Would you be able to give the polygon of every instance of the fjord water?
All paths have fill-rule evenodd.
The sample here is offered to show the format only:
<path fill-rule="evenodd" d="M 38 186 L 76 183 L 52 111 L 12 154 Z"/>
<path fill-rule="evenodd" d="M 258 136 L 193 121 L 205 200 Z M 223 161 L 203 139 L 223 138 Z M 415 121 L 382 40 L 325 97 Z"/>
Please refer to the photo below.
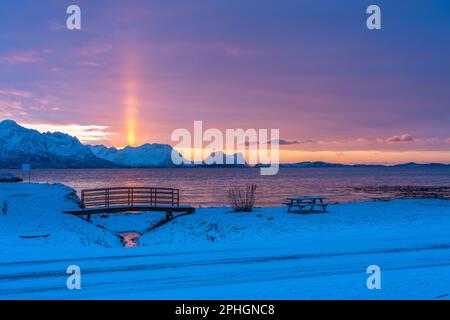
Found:
<path fill-rule="evenodd" d="M 227 196 L 227 188 L 254 183 L 257 184 L 257 206 L 277 206 L 288 196 L 321 195 L 327 197 L 329 201 L 343 202 L 360 201 L 372 199 L 374 195 L 359 191 L 354 191 L 353 187 L 366 186 L 450 186 L 450 168 L 414 168 L 376 167 L 374 168 L 281 168 L 278 174 L 274 176 L 260 176 L 260 169 L 252 168 L 167 168 L 131 169 L 43 169 L 31 170 L 31 182 L 50 183 L 61 183 L 72 187 L 79 193 L 81 189 L 126 186 L 169 187 L 180 188 L 181 203 L 197 206 L 219 206 L 228 205 Z"/>

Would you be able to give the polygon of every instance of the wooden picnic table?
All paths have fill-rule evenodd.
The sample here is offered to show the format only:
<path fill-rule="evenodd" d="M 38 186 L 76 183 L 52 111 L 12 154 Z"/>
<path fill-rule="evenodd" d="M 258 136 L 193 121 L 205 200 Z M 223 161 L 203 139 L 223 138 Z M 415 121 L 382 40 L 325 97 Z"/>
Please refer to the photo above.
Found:
<path fill-rule="evenodd" d="M 327 212 L 327 209 L 328 203 L 324 203 L 323 199 L 327 199 L 325 197 L 319 196 L 305 196 L 303 197 L 290 197 L 286 199 L 288 201 L 283 203 L 284 204 L 288 206 L 288 212 L 292 212 L 292 208 L 294 207 L 298 207 L 299 211 L 299 213 L 312 212 Z M 314 209 L 316 207 L 321 207 L 322 210 L 319 211 Z M 303 210 L 308 207 L 309 207 L 309 210 Z"/>

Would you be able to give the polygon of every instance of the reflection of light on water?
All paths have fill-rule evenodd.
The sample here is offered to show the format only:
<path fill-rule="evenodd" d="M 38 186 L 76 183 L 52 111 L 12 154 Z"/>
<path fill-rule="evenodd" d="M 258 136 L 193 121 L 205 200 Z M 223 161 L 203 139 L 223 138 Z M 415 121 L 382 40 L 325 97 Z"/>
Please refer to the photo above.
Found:
<path fill-rule="evenodd" d="M 136 232 L 124 232 L 119 234 L 122 239 L 122 240 L 124 247 L 133 247 L 138 246 L 138 240 L 141 235 L 140 233 Z"/>

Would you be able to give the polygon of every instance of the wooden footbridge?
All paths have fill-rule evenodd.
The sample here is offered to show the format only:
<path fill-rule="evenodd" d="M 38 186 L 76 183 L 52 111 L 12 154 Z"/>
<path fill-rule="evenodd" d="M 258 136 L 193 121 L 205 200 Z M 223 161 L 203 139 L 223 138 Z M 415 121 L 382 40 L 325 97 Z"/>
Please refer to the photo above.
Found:
<path fill-rule="evenodd" d="M 152 211 L 165 212 L 167 220 L 173 219 L 173 212 L 179 212 L 189 214 L 194 213 L 195 207 L 180 205 L 179 189 L 167 188 L 141 187 L 117 187 L 115 188 L 89 189 L 81 191 L 81 210 L 75 211 L 66 211 L 65 213 L 82 216 L 86 215 L 88 222 L 93 214 L 115 213 L 126 212 L 143 212 Z"/>

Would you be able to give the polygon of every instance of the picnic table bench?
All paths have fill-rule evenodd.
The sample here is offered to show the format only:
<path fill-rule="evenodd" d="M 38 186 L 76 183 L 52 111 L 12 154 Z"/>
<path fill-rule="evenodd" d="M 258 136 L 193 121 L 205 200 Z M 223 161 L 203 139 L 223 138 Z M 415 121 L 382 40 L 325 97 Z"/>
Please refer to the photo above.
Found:
<path fill-rule="evenodd" d="M 326 197 L 316 196 L 306 196 L 304 197 L 291 197 L 286 199 L 286 202 L 283 202 L 283 204 L 288 206 L 288 212 L 292 212 L 292 208 L 298 208 L 298 213 L 319 212 L 327 212 L 327 208 L 328 204 L 323 201 Z M 315 210 L 315 207 L 320 207 L 322 210 Z M 306 208 L 310 208 L 307 211 Z"/>

